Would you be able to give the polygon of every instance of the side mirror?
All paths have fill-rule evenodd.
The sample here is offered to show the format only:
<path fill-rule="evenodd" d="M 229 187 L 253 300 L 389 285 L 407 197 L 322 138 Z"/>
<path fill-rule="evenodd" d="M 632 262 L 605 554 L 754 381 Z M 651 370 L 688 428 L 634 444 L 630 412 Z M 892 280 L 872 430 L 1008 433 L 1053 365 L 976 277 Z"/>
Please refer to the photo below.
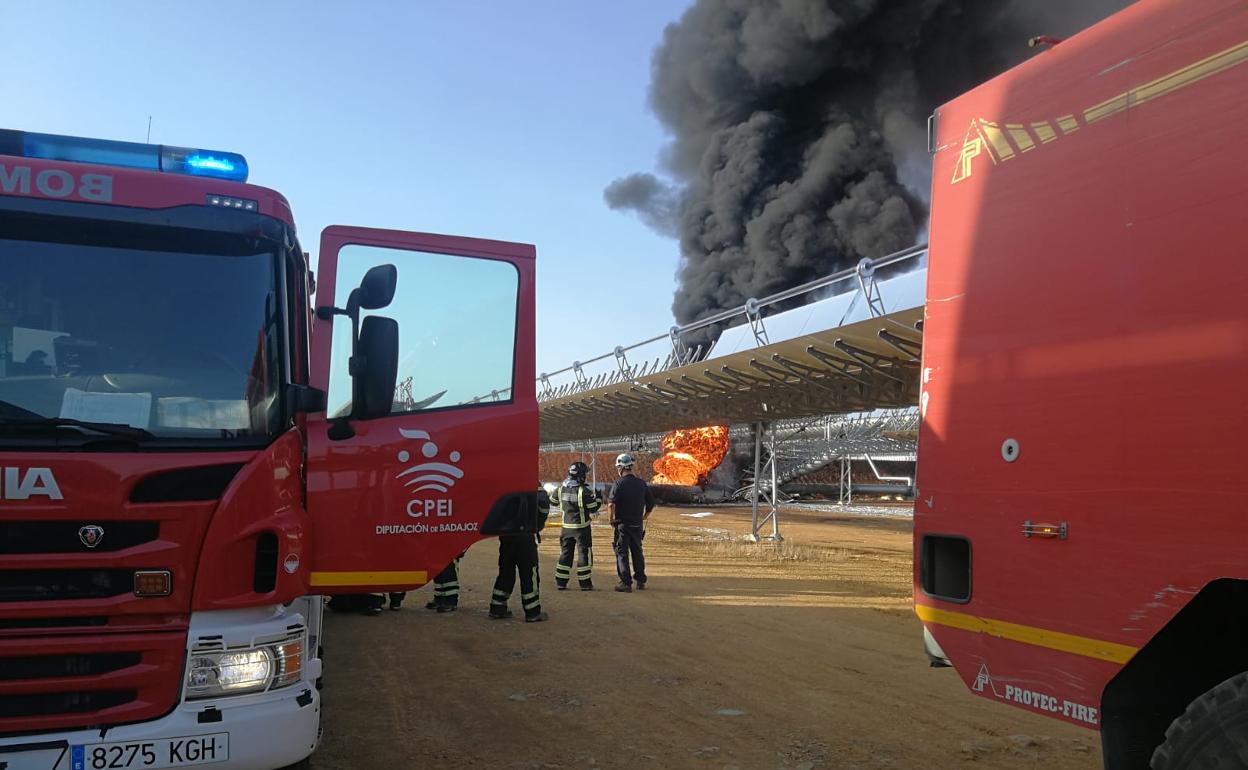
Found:
<path fill-rule="evenodd" d="M 353 381 L 353 403 L 351 417 L 358 420 L 373 419 L 391 414 L 396 389 L 399 347 L 399 326 L 394 319 L 378 316 L 367 316 L 362 322 L 358 343 L 350 364 Z"/>
<path fill-rule="evenodd" d="M 397 288 L 397 268 L 391 264 L 374 266 L 365 273 L 359 287 L 350 291 L 346 308 L 321 306 L 316 309 L 317 318 L 330 320 L 339 315 L 347 316 L 352 323 L 351 355 L 349 369 L 352 379 L 352 400 L 348 414 L 332 415 L 329 436 L 332 440 L 342 440 L 355 435 L 348 421 L 378 418 L 391 413 L 397 382 L 398 348 L 398 323 L 392 319 L 376 316 L 365 317 L 361 323 L 361 310 L 374 310 L 384 308 L 392 302 Z"/>
<path fill-rule="evenodd" d="M 397 269 L 393 264 L 375 266 L 369 269 L 361 281 L 358 291 L 359 308 L 373 310 L 384 308 L 389 305 L 393 300 L 397 284 Z"/>

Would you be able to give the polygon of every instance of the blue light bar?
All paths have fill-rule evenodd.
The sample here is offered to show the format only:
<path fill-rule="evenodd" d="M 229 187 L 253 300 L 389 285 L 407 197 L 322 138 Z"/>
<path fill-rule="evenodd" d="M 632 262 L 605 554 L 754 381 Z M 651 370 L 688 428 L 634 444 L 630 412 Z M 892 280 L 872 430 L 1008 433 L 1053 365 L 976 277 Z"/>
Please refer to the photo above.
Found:
<path fill-rule="evenodd" d="M 220 151 L 44 134 L 10 130 L 0 130 L 0 153 L 42 159 L 97 164 L 223 179 L 238 182 L 246 182 L 249 170 L 246 159 L 240 154 Z"/>

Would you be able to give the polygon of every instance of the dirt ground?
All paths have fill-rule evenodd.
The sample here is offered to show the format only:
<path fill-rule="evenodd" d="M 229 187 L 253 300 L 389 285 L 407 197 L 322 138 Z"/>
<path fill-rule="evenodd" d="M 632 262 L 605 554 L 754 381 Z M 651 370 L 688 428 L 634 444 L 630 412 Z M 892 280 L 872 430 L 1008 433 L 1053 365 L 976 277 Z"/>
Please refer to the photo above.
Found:
<path fill-rule="evenodd" d="M 609 527 L 594 526 L 597 592 L 553 590 L 558 530 L 547 529 L 541 548 L 542 599 L 551 621 L 525 625 L 513 594 L 514 620 L 494 621 L 485 616 L 496 566 L 496 540 L 479 542 L 462 562 L 460 611 L 441 615 L 423 610 L 430 588 L 410 594 L 402 611 L 372 617 L 326 614 L 325 737 L 313 763 L 318 770 L 366 770 L 374 768 L 934 768 L 1098 768 L 1100 749 L 1096 733 L 972 697 L 951 669 L 930 669 L 921 648 L 921 625 L 910 610 L 910 520 L 905 518 L 804 511 L 783 514 L 784 545 L 761 547 L 738 542 L 749 527 L 749 509 L 711 509 L 715 515 L 694 519 L 695 508 L 660 508 L 651 519 L 645 542 L 650 582 L 647 592 L 616 593 Z"/>

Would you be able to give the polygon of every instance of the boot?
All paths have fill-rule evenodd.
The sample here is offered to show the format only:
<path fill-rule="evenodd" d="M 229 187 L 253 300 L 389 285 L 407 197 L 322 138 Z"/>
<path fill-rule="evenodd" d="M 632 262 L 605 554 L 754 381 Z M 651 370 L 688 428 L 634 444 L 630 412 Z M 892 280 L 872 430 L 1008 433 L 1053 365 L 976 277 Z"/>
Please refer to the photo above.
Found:
<path fill-rule="evenodd" d="M 616 586 L 614 590 L 618 592 L 632 592 L 632 586 L 629 584 L 621 582 Z"/>
<path fill-rule="evenodd" d="M 425 609 L 430 610 L 437 610 L 439 605 L 435 600 L 431 600 L 425 604 Z"/>
<path fill-rule="evenodd" d="M 505 619 L 513 617 L 513 612 L 506 608 L 499 610 L 493 607 L 492 606 L 489 612 L 489 617 L 492 619 Z"/>
<path fill-rule="evenodd" d="M 533 616 L 525 616 L 525 622 L 540 622 L 547 621 L 549 618 L 548 614 L 544 611 L 543 611 Z"/>
<path fill-rule="evenodd" d="M 436 611 L 440 614 L 444 613 L 448 613 L 456 611 L 457 606 L 453 604 L 444 604 L 437 607 Z"/>

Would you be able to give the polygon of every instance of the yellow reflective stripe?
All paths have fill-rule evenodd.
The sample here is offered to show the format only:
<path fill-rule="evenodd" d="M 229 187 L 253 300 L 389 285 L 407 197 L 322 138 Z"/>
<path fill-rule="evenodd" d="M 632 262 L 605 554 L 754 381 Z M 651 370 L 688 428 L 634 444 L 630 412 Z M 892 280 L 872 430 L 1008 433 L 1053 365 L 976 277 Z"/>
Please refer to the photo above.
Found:
<path fill-rule="evenodd" d="M 992 619 L 954 611 L 916 604 L 915 612 L 922 621 L 1038 646 L 1116 663 L 1127 663 L 1139 649 L 1127 645 Z"/>
<path fill-rule="evenodd" d="M 1243 42 L 1154 80 L 1117 95 L 1084 111 L 1085 122 L 1092 123 L 1162 96 L 1242 63 L 1248 59 L 1248 42 Z"/>
<path fill-rule="evenodd" d="M 428 582 L 427 571 L 386 571 L 382 572 L 311 572 L 309 586 L 316 587 L 334 587 L 380 585 L 408 585 L 423 584 Z"/>

